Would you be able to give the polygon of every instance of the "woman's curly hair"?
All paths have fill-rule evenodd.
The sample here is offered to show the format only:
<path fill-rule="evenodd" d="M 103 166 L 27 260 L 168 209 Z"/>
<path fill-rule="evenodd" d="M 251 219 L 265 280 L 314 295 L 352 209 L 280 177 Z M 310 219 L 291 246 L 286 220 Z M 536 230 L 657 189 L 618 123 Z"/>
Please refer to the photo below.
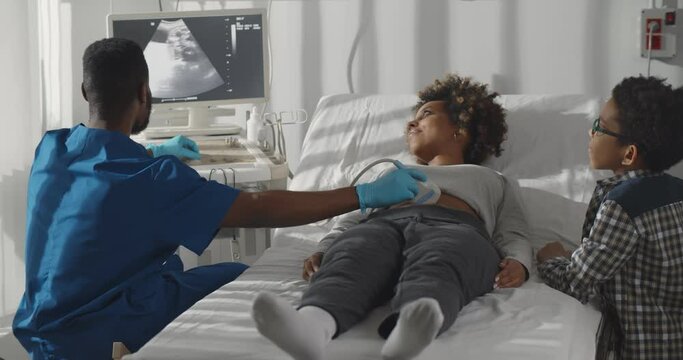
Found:
<path fill-rule="evenodd" d="M 414 108 L 414 112 L 418 110 L 425 104 L 432 101 L 445 101 L 450 120 L 460 129 L 466 130 L 470 138 L 470 143 L 464 152 L 464 162 L 471 164 L 480 164 L 491 155 L 500 156 L 502 151 L 501 144 L 506 139 L 507 128 L 504 111 L 502 107 L 493 100 L 499 95 L 494 92 L 488 92 L 487 85 L 476 82 L 469 78 L 450 74 L 443 79 L 438 79 L 432 84 L 426 87 L 418 93 L 419 101 Z"/>
<path fill-rule="evenodd" d="M 648 169 L 655 171 L 664 171 L 680 161 L 683 157 L 683 88 L 673 90 L 663 79 L 639 76 L 626 78 L 619 83 L 612 91 L 612 97 L 616 104 L 618 111 L 617 119 L 620 125 L 620 132 L 628 141 L 619 141 L 623 144 L 631 142 L 636 145 Z"/>

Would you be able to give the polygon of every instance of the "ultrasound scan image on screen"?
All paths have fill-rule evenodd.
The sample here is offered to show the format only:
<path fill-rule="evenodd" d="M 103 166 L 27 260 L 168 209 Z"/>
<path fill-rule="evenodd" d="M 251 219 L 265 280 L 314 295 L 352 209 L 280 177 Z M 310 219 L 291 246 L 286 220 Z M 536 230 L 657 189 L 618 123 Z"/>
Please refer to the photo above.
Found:
<path fill-rule="evenodd" d="M 175 18 L 125 19 L 114 20 L 112 26 L 113 36 L 134 40 L 142 47 L 149 69 L 149 85 L 155 103 L 168 103 L 249 99 L 265 97 L 264 78 L 262 15 L 224 16 L 199 16 Z"/>
<path fill-rule="evenodd" d="M 152 92 L 157 98 L 173 98 L 192 97 L 216 88 L 225 83 L 183 20 L 179 19 L 174 21 L 161 21 L 154 35 L 144 50 L 144 56 L 152 66 L 149 70 L 149 85 Z"/>

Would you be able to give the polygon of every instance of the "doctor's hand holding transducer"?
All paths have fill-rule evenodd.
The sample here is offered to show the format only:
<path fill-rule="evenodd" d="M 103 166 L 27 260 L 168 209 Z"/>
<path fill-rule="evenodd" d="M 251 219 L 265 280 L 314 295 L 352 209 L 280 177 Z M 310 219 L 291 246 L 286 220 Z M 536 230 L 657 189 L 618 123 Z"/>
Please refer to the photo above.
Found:
<path fill-rule="evenodd" d="M 358 195 L 361 211 L 364 212 L 366 208 L 377 208 L 384 207 L 415 198 L 419 191 L 419 188 L 416 180 L 423 182 L 427 180 L 426 174 L 416 169 L 407 169 L 401 162 L 395 161 L 397 169 L 373 182 L 356 186 L 356 191 Z"/>
<path fill-rule="evenodd" d="M 405 168 L 401 163 L 397 162 L 397 169 L 371 182 L 339 189 L 317 192 L 305 192 L 272 190 L 268 191 L 251 193 L 240 193 L 222 223 L 223 227 L 280 227 L 293 226 L 317 221 L 333 217 L 356 209 L 381 208 L 414 199 L 420 189 L 418 182 L 427 181 L 427 177 L 421 170 Z"/>
<path fill-rule="evenodd" d="M 147 149 L 153 157 L 157 157 L 165 155 L 172 155 L 182 159 L 187 159 L 196 160 L 200 159 L 199 147 L 194 141 L 182 135 L 178 135 L 160 144 L 151 144 L 146 146 Z"/>

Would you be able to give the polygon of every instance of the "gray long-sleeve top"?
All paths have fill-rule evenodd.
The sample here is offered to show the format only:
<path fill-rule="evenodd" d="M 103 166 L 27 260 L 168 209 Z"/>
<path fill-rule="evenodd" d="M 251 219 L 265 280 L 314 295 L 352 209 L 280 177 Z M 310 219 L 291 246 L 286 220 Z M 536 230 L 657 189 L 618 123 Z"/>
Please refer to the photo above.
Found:
<path fill-rule="evenodd" d="M 489 168 L 477 165 L 463 164 L 459 165 L 435 166 L 411 165 L 407 167 L 417 168 L 425 173 L 430 181 L 437 185 L 444 193 L 458 197 L 470 205 L 483 221 L 495 247 L 500 251 L 503 257 L 515 259 L 524 265 L 527 269 L 531 269 L 532 254 L 530 244 L 528 240 L 529 232 L 527 220 L 519 199 L 519 191 L 516 185 L 507 180 L 503 175 Z M 367 216 L 362 214 L 358 210 L 338 217 L 332 230 L 321 239 L 318 246 L 318 251 L 324 253 L 342 232 L 357 224 Z"/>

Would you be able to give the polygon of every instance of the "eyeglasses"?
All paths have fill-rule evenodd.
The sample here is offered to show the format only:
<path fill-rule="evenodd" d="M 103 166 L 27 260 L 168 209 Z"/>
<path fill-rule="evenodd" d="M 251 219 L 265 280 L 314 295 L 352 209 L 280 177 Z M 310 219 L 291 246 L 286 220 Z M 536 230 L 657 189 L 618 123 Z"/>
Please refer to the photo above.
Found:
<path fill-rule="evenodd" d="M 600 120 L 600 118 L 596 118 L 593 123 L 591 130 L 591 132 L 593 135 L 597 132 L 598 132 L 615 137 L 622 140 L 626 142 L 630 142 L 631 140 L 627 137 L 623 135 L 611 131 L 601 127 L 599 124 Z"/>
<path fill-rule="evenodd" d="M 603 128 L 599 125 L 600 117 L 594 120 L 591 130 L 591 134 L 594 135 L 598 132 L 615 137 L 626 143 L 638 145 L 640 151 L 644 151 L 646 150 L 645 146 L 641 143 L 630 138 L 624 135 Z"/>

